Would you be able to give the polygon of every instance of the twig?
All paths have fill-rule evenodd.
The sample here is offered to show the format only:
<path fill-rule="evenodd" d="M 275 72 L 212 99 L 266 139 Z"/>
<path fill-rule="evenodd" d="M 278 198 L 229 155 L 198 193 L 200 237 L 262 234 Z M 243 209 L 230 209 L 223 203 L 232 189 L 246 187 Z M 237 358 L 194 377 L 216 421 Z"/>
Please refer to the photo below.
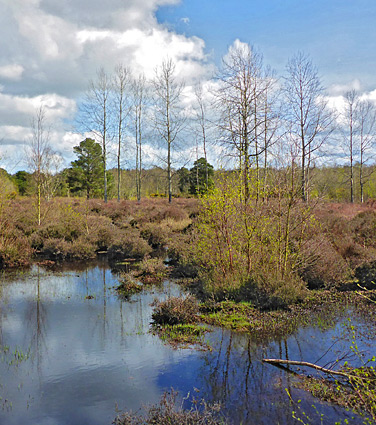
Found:
<path fill-rule="evenodd" d="M 285 364 L 292 365 L 304 366 L 312 368 L 328 374 L 335 375 L 343 376 L 349 379 L 355 376 L 344 372 L 336 371 L 322 367 L 318 365 L 312 363 L 301 361 L 286 360 L 280 359 L 263 359 L 263 362 L 272 364 L 277 365 Z"/>

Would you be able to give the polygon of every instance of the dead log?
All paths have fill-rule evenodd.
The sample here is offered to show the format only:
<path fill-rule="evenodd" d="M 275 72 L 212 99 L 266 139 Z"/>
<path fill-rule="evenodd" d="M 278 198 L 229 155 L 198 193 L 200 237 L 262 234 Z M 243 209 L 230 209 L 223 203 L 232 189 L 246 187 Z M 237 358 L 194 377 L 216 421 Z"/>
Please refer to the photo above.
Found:
<path fill-rule="evenodd" d="M 312 368 L 327 374 L 343 376 L 349 379 L 355 376 L 348 373 L 347 373 L 325 368 L 315 364 L 307 362 L 301 361 L 288 360 L 278 359 L 263 359 L 263 362 L 272 364 L 277 365 L 291 365 L 304 366 Z"/>

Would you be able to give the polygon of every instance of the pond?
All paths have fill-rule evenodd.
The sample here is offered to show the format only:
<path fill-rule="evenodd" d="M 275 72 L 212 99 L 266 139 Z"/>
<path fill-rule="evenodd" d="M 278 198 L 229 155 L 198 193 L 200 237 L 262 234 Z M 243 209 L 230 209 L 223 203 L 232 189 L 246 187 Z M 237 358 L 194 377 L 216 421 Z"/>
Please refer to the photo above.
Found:
<path fill-rule="evenodd" d="M 103 261 L 52 272 L 36 266 L 29 272 L 12 276 L 2 275 L 0 286 L 0 425 L 14 425 L 24 423 L 31 425 L 111 425 L 118 409 L 136 411 L 146 404 L 157 403 L 164 391 L 174 387 L 182 397 L 189 393 L 210 401 L 221 401 L 226 415 L 236 424 L 295 424 L 291 414 L 292 410 L 285 389 L 289 388 L 293 398 L 302 400 L 302 409 L 317 419 L 312 423 L 321 423 L 311 406 L 313 402 L 326 417 L 329 423 L 352 416 L 343 409 L 319 402 L 303 391 L 293 387 L 294 376 L 278 368 L 262 363 L 262 358 L 285 358 L 315 362 L 330 348 L 324 359 L 322 365 L 348 350 L 349 341 L 337 339 L 344 331 L 345 313 L 315 326 L 306 327 L 283 339 L 255 341 L 250 336 L 217 329 L 206 335 L 212 351 L 193 349 L 174 349 L 149 332 L 153 300 L 182 294 L 183 290 L 173 282 L 166 281 L 163 285 L 133 296 L 127 301 L 119 299 L 113 288 L 118 285 L 117 274 Z M 373 344 L 374 340 L 365 338 L 363 344 Z M 366 329 L 366 323 L 358 323 Z"/>

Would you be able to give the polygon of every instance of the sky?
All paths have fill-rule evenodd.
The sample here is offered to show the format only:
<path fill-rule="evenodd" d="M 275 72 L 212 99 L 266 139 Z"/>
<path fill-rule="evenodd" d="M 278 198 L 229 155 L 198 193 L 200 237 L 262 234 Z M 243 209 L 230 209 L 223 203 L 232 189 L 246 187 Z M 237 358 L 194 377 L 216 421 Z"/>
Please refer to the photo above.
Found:
<path fill-rule="evenodd" d="M 136 73 L 142 71 L 149 77 L 153 76 L 155 67 L 167 56 L 174 60 L 180 73 L 188 85 L 198 80 L 210 79 L 231 45 L 238 39 L 256 47 L 264 54 L 264 62 L 272 66 L 279 75 L 283 75 L 288 58 L 301 51 L 309 55 L 318 69 L 324 85 L 334 100 L 350 88 L 356 88 L 370 97 L 376 95 L 376 4 L 374 0 L 231 0 L 52 0 L 0 0 L 0 165 L 12 173 L 20 169 L 26 169 L 25 150 L 31 135 L 30 122 L 41 102 L 45 105 L 51 128 L 50 138 L 52 146 L 62 154 L 66 167 L 73 158 L 73 149 L 83 138 L 72 125 L 77 109 L 77 105 L 100 66 L 111 72 L 119 62 L 129 67 Z"/>

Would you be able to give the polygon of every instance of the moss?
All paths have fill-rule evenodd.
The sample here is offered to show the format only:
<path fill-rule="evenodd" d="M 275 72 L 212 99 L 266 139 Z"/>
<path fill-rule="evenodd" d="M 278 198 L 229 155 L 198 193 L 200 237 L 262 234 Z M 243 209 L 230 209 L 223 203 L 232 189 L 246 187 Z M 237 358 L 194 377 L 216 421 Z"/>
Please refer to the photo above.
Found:
<path fill-rule="evenodd" d="M 200 320 L 205 323 L 251 334 L 255 339 L 276 338 L 292 334 L 301 326 L 316 326 L 323 330 L 335 326 L 337 316 L 345 313 L 348 309 L 357 306 L 353 314 L 368 315 L 374 322 L 376 314 L 376 310 L 369 299 L 372 295 L 372 291 L 367 291 L 367 299 L 363 293 L 343 293 L 331 291 L 314 291 L 301 303 L 292 305 L 287 309 L 271 311 L 262 311 L 246 302 L 237 303 L 232 301 L 215 302 L 211 299 L 200 304 Z"/>
<path fill-rule="evenodd" d="M 140 292 L 143 290 L 143 286 L 134 280 L 127 274 L 128 275 L 124 275 L 119 279 L 121 280 L 121 284 L 116 288 L 117 293 L 123 297 L 128 298 L 132 295 Z"/>
<path fill-rule="evenodd" d="M 206 333 L 210 331 L 207 327 L 201 325 L 195 324 L 179 324 L 175 325 L 153 326 L 153 332 L 158 335 L 161 339 L 163 341 L 175 348 L 188 348 L 194 345 L 195 346 L 205 350 L 209 350 L 211 349 L 208 343 L 204 341 L 203 337 Z"/>

